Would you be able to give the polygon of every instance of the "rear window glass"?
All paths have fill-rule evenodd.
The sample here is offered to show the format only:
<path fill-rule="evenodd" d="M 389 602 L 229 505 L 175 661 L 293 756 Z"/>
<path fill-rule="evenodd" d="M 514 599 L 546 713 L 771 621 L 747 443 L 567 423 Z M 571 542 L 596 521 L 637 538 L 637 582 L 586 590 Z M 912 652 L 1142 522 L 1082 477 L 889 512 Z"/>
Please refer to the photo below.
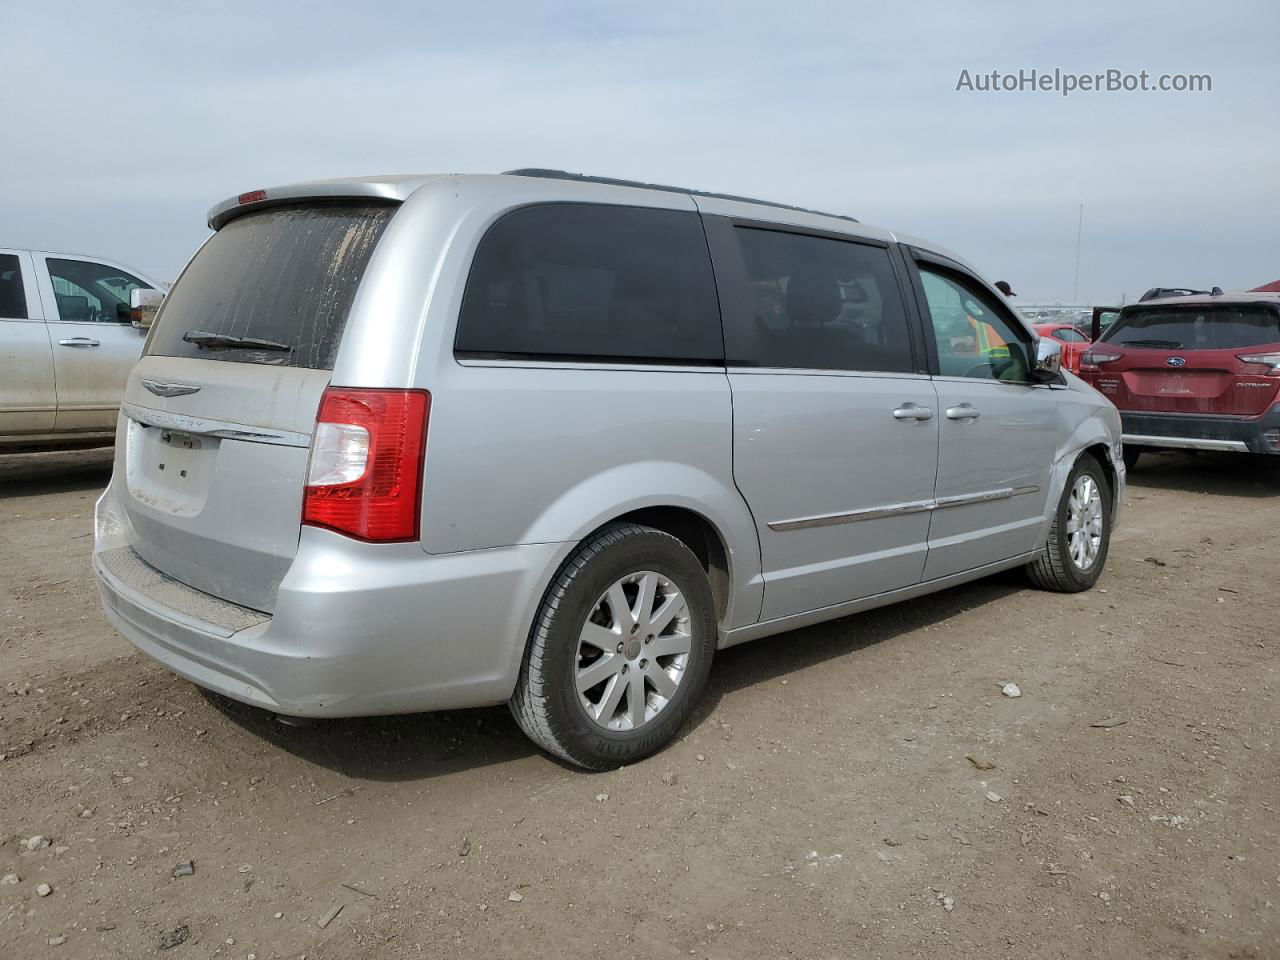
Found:
<path fill-rule="evenodd" d="M 211 237 L 180 277 L 162 306 L 148 350 L 151 355 L 200 358 L 331 370 L 350 308 L 372 252 L 396 207 L 384 204 L 327 204 L 269 209 L 235 218 Z"/>
<path fill-rule="evenodd" d="M 731 358 L 733 363 L 766 367 L 891 372 L 911 372 L 914 366 L 905 311 L 886 248 L 751 227 L 739 227 L 735 229 L 751 288 L 753 347 Z"/>
<path fill-rule="evenodd" d="M 13 319 L 27 319 L 27 312 L 25 293 L 19 259 L 15 254 L 1 254 L 0 259 L 0 318 Z"/>
<path fill-rule="evenodd" d="M 701 363 L 722 361 L 723 347 L 714 277 L 700 219 L 692 212 L 586 204 L 546 204 L 519 209 L 498 221 L 480 242 L 467 283 L 454 347 L 462 355 L 556 359 L 592 359 L 637 362 Z"/>
<path fill-rule="evenodd" d="M 1116 345 L 1175 350 L 1211 349 L 1235 349 L 1280 342 L 1280 318 L 1275 311 L 1260 307 L 1212 307 L 1207 309 L 1179 308 L 1141 310 L 1125 314 L 1110 328 L 1102 339 Z"/>

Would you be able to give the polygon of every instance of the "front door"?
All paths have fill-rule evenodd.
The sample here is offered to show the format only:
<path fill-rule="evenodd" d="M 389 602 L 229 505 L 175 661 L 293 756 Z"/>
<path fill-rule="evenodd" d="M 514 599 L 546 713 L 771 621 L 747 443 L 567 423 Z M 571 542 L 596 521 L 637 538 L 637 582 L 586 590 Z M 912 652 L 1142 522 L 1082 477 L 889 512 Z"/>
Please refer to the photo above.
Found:
<path fill-rule="evenodd" d="M 1051 385 L 1034 383 L 1029 376 L 1034 355 L 1034 338 L 1001 301 L 1000 295 L 957 266 L 918 261 L 917 289 L 931 323 L 933 360 L 939 412 L 939 454 L 935 504 L 928 537 L 929 551 L 923 579 L 933 580 L 1025 554 L 1036 547 L 1043 532 L 1051 472 L 1059 437 L 1058 409 Z"/>
<path fill-rule="evenodd" d="M 924 566 L 938 445 L 937 398 L 931 381 L 924 373 L 904 303 L 901 272 L 896 270 L 887 245 L 708 218 L 726 331 L 726 355 L 733 398 L 734 478 L 754 514 L 760 540 L 765 585 L 761 620 L 773 620 L 919 583 Z"/>
<path fill-rule="evenodd" d="M 37 259 L 47 266 L 49 284 L 46 288 L 48 327 L 52 346 L 57 384 L 58 406 L 55 427 L 58 432 L 100 432 L 114 429 L 118 408 L 130 370 L 140 355 L 146 333 L 130 325 L 128 313 L 130 291 L 137 288 L 152 288 L 150 284 L 113 265 L 84 259 L 39 255 Z"/>

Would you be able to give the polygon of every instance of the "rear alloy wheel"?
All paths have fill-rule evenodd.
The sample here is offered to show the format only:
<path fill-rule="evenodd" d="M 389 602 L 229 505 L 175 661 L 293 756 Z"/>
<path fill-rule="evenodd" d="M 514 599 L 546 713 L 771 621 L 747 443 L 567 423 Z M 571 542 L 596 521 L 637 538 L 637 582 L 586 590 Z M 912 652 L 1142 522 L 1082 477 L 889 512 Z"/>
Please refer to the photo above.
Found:
<path fill-rule="evenodd" d="M 683 542 L 658 530 L 633 524 L 615 524 L 590 537 L 566 560 L 546 594 L 534 624 L 510 709 L 527 735 L 546 750 L 574 764 L 591 769 L 606 769 L 637 760 L 658 750 L 672 738 L 687 719 L 705 687 L 718 633 L 708 577 L 698 560 Z"/>
<path fill-rule="evenodd" d="M 643 571 L 623 576 L 602 595 L 580 632 L 577 653 L 576 685 L 582 707 L 595 722 L 606 730 L 638 730 L 658 716 L 670 703 L 682 683 L 692 647 L 688 603 L 669 578 L 654 571 Z"/>
<path fill-rule="evenodd" d="M 1076 463 L 1069 475 L 1043 554 L 1026 567 L 1032 583 L 1043 589 L 1061 592 L 1080 592 L 1092 587 L 1101 574 L 1108 553 L 1111 530 L 1111 491 L 1103 469 L 1092 455 L 1084 455 Z"/>

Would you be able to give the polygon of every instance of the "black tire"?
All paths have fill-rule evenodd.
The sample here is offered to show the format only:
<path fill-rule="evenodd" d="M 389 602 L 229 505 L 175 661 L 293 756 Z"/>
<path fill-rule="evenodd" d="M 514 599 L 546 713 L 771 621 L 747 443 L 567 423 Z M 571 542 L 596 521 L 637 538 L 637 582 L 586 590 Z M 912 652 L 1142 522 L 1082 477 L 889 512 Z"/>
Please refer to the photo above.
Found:
<path fill-rule="evenodd" d="M 1080 592 L 1090 589 L 1097 581 L 1105 565 L 1111 536 L 1112 508 L 1112 493 L 1106 474 L 1099 462 L 1091 454 L 1084 454 L 1077 461 L 1067 479 L 1044 550 L 1041 555 L 1025 567 L 1032 584 L 1041 589 L 1069 593 Z M 1098 552 L 1089 566 L 1083 569 L 1074 562 L 1070 554 L 1067 533 L 1069 501 L 1072 491 L 1080 477 L 1086 474 L 1091 477 L 1100 491 L 1102 527 Z"/>
<path fill-rule="evenodd" d="M 516 721 L 529 738 L 551 754 L 591 771 L 609 769 L 641 759 L 664 747 L 684 725 L 704 692 L 717 641 L 717 620 L 709 580 L 699 560 L 682 541 L 659 530 L 631 523 L 609 524 L 583 542 L 562 565 L 547 590 L 532 626 L 516 688 L 509 704 Z M 613 584 L 636 571 L 654 571 L 669 579 L 682 593 L 688 605 L 691 648 L 680 680 L 668 703 L 655 715 L 636 730 L 609 730 L 596 723 L 581 702 L 575 686 L 579 636 L 603 594 Z"/>
<path fill-rule="evenodd" d="M 1127 471 L 1133 470 L 1136 466 L 1143 452 L 1141 448 L 1129 446 L 1123 448 L 1123 461 Z"/>

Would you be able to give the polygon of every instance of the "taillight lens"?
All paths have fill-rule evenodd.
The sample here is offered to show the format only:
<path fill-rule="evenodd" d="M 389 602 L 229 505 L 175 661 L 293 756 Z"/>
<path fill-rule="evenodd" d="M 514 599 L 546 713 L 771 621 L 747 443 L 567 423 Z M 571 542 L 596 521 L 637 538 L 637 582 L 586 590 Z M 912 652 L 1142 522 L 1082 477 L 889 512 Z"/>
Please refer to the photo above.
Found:
<path fill-rule="evenodd" d="M 1265 354 L 1239 355 L 1238 359 L 1247 363 L 1253 363 L 1266 365 L 1270 368 L 1267 373 L 1271 374 L 1280 373 L 1280 353 L 1263 353 Z"/>
<path fill-rule="evenodd" d="M 329 387 L 323 394 L 312 443 L 303 507 L 303 523 L 330 529 L 362 540 L 378 542 L 404 541 L 418 539 L 422 473 L 431 398 L 427 391 Z"/>
<path fill-rule="evenodd" d="M 1081 371 L 1098 371 L 1101 364 L 1115 361 L 1121 359 L 1122 355 L 1093 350 L 1084 352 L 1080 359 L 1080 365 Z"/>

